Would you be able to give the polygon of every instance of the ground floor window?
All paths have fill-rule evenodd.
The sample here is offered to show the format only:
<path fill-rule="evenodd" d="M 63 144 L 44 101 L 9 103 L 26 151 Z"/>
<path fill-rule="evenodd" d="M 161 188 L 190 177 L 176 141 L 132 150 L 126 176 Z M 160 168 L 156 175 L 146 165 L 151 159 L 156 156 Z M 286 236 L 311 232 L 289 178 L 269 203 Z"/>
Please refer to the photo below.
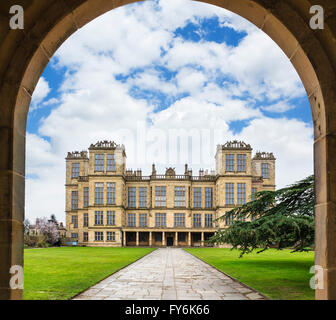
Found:
<path fill-rule="evenodd" d="M 175 213 L 174 218 L 174 223 L 175 227 L 184 227 L 185 225 L 185 214 L 183 213 Z"/>
<path fill-rule="evenodd" d="M 107 232 L 107 241 L 115 241 L 115 232 Z"/>
<path fill-rule="evenodd" d="M 211 214 L 205 214 L 205 227 L 212 227 L 213 225 L 213 215 Z"/>
<path fill-rule="evenodd" d="M 88 232 L 84 232 L 83 235 L 83 241 L 86 242 L 88 241 Z"/>
<path fill-rule="evenodd" d="M 103 232 L 95 232 L 95 241 L 103 241 Z"/>
<path fill-rule="evenodd" d="M 72 223 L 74 228 L 78 228 L 78 216 L 77 215 L 73 215 L 72 218 Z"/>
<path fill-rule="evenodd" d="M 139 214 L 139 227 L 146 227 L 147 225 L 147 214 Z"/>
<path fill-rule="evenodd" d="M 136 225 L 136 214 L 128 214 L 128 226 L 131 227 L 135 227 Z"/>
<path fill-rule="evenodd" d="M 156 213 L 155 218 L 155 223 L 156 227 L 165 227 L 166 225 L 166 214 L 164 213 Z"/>
<path fill-rule="evenodd" d="M 233 224 L 233 220 L 234 220 L 233 214 L 229 214 L 225 217 L 225 221 L 226 225 L 231 225 Z"/>
<path fill-rule="evenodd" d="M 78 233 L 72 233 L 71 236 L 73 238 L 78 239 Z"/>
<path fill-rule="evenodd" d="M 193 217 L 193 223 L 194 227 L 201 227 L 201 214 L 194 214 Z"/>
<path fill-rule="evenodd" d="M 103 211 L 95 211 L 95 225 L 103 225 Z"/>
<path fill-rule="evenodd" d="M 107 211 L 107 225 L 115 225 L 115 211 Z"/>

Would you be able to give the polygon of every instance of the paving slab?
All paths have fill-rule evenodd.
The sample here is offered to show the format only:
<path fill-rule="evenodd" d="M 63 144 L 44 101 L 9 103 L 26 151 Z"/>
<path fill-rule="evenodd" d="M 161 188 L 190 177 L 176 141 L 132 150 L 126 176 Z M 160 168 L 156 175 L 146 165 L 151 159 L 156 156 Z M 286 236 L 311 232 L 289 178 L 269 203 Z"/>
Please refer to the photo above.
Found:
<path fill-rule="evenodd" d="M 114 274 L 73 298 L 75 300 L 147 300 L 261 300 L 266 299 L 262 294 L 236 281 L 209 265 L 193 256 L 180 248 L 160 248 Z"/>

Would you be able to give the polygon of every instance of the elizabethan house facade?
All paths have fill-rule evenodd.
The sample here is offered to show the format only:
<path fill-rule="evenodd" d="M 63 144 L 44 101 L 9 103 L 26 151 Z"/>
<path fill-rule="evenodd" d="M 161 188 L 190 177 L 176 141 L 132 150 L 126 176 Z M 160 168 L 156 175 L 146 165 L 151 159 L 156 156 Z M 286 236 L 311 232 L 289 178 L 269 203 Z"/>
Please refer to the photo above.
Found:
<path fill-rule="evenodd" d="M 184 174 L 177 174 L 173 168 L 168 168 L 164 174 L 157 173 L 153 163 L 151 176 L 143 176 L 141 170 L 126 170 L 126 154 L 124 146 L 111 142 L 105 141 L 90 145 L 89 152 L 69 152 L 66 158 L 66 214 L 67 236 L 80 245 L 95 246 L 202 246 L 207 245 L 205 241 L 219 229 L 227 227 L 233 220 L 231 216 L 220 222 L 215 220 L 234 207 L 245 203 L 253 199 L 256 193 L 262 190 L 275 190 L 275 159 L 273 153 L 257 152 L 252 158 L 252 149 L 250 145 L 240 141 L 234 141 L 218 146 L 215 158 L 216 170 L 210 172 L 201 170 L 195 176 L 186 164 Z"/>

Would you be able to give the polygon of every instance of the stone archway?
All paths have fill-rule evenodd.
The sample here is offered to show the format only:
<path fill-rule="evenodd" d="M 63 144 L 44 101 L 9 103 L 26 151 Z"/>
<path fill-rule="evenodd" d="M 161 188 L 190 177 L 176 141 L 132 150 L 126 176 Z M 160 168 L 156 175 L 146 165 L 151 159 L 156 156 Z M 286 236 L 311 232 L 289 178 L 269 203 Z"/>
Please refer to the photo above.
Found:
<path fill-rule="evenodd" d="M 25 145 L 26 119 L 33 91 L 43 70 L 58 47 L 74 32 L 98 16 L 114 8 L 137 1 L 135 0 L 1 0 L 0 8 L 0 168 L 0 299 L 22 299 L 22 289 L 11 290 L 9 286 L 10 277 L 9 268 L 14 265 L 23 266 L 23 235 L 25 172 Z M 225 8 L 247 19 L 261 29 L 275 41 L 289 58 L 299 74 L 306 89 L 310 101 L 314 121 L 315 137 L 314 147 L 316 191 L 316 264 L 322 266 L 324 271 L 324 288 L 316 290 L 316 299 L 336 299 L 336 162 L 333 158 L 336 154 L 336 4 L 334 0 L 317 0 L 325 11 L 325 30 L 313 30 L 308 26 L 311 16 L 309 12 L 311 6 L 318 4 L 313 0 L 204 0 L 203 2 Z M 25 30 L 9 30 L 9 10 L 12 5 L 22 5 L 25 11 Z"/>

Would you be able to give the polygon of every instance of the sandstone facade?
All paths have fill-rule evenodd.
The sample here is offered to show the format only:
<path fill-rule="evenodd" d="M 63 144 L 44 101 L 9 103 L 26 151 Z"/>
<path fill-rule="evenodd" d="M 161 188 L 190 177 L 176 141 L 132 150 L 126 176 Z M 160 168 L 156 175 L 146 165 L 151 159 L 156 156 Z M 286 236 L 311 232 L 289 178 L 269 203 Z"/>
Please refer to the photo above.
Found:
<path fill-rule="evenodd" d="M 257 153 L 253 158 L 251 146 L 243 142 L 233 141 L 217 147 L 216 160 L 216 169 L 211 172 L 200 170 L 196 176 L 185 164 L 185 173 L 178 175 L 173 168 L 168 168 L 164 174 L 158 174 L 153 164 L 151 176 L 143 176 L 141 170 L 127 170 L 125 148 L 112 142 L 105 141 L 90 145 L 89 152 L 69 152 L 66 158 L 66 214 L 67 236 L 80 245 L 99 246 L 199 246 L 209 245 L 205 241 L 219 229 L 225 228 L 232 223 L 232 219 L 228 218 L 222 221 L 215 221 L 236 206 L 250 201 L 256 192 L 275 189 L 275 158 L 272 153 Z"/>

